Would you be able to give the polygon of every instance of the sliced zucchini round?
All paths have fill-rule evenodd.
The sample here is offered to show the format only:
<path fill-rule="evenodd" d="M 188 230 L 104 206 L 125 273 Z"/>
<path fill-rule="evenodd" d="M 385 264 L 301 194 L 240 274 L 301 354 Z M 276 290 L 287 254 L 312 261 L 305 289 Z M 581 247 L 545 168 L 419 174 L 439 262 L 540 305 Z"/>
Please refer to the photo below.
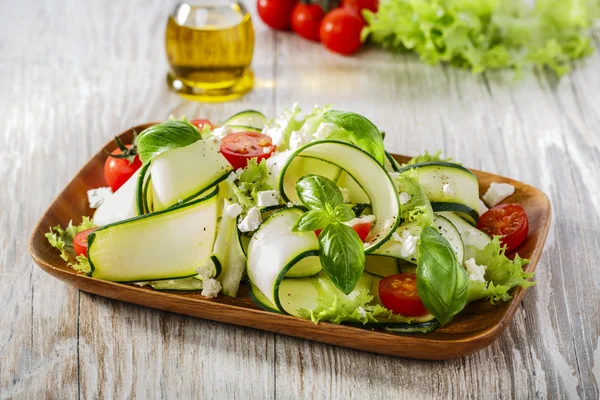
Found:
<path fill-rule="evenodd" d="M 400 204 L 395 186 L 389 175 L 381 165 L 370 155 L 352 144 L 336 141 L 318 141 L 307 144 L 295 151 L 288 159 L 281 172 L 279 179 L 279 187 L 283 198 L 287 201 L 299 201 L 295 188 L 295 184 L 300 177 L 294 167 L 294 161 L 298 156 L 315 158 L 337 166 L 343 170 L 359 184 L 370 200 L 373 213 L 376 217 L 376 221 L 366 241 L 365 248 L 366 253 L 373 252 L 390 237 L 398 225 Z M 321 174 L 320 170 L 306 172 Z"/>
<path fill-rule="evenodd" d="M 431 204 L 434 211 L 453 211 L 462 213 L 472 224 L 476 224 L 479 217 L 478 211 L 479 203 L 479 186 L 477 178 L 471 171 L 457 164 L 439 161 L 441 162 L 427 162 L 410 165 L 400 169 L 400 172 L 411 170 L 415 170 L 419 176 L 421 184 Z M 443 189 L 447 186 L 447 190 Z"/>
<path fill-rule="evenodd" d="M 365 263 L 365 271 L 373 275 L 376 275 L 380 277 L 386 277 L 392 275 L 401 273 L 398 263 L 398 259 L 394 257 L 390 257 L 378 255 L 367 255 Z"/>
<path fill-rule="evenodd" d="M 169 279 L 150 282 L 149 284 L 153 289 L 161 291 L 197 291 L 202 290 L 202 281 L 194 277 L 187 277 L 189 278 L 173 279 Z"/>
<path fill-rule="evenodd" d="M 487 234 L 475 228 L 456 214 L 451 212 L 443 212 L 438 214 L 452 222 L 459 232 L 463 241 L 465 249 L 465 260 L 471 258 L 469 254 L 469 246 L 473 246 L 481 250 L 490 243 L 492 240 Z"/>
<path fill-rule="evenodd" d="M 224 125 L 231 126 L 238 126 L 251 127 L 259 130 L 263 128 L 267 120 L 266 116 L 260 112 L 255 110 L 246 110 L 235 114 L 225 121 Z"/>
<path fill-rule="evenodd" d="M 148 213 L 147 206 L 147 202 L 144 195 L 144 192 L 147 191 L 147 187 L 150 181 L 150 175 L 148 171 L 151 164 L 149 163 L 142 166 L 138 177 L 136 189 L 136 206 L 137 216 L 142 215 Z"/>
<path fill-rule="evenodd" d="M 231 133 L 248 132 L 262 133 L 262 129 L 257 128 L 249 126 L 233 125 L 228 125 L 228 127 Z"/>
<path fill-rule="evenodd" d="M 250 281 L 247 281 L 250 287 L 249 296 L 254 303 L 260 308 L 265 311 L 277 313 L 281 313 L 271 301 Z"/>
<path fill-rule="evenodd" d="M 299 202 L 295 189 L 295 185 L 298 180 L 307 175 L 316 173 L 333 181 L 337 181 L 342 171 L 340 167 L 328 161 L 308 156 L 297 156 L 290 158 L 282 175 L 286 173 L 286 179 L 279 182 L 283 184 L 283 191 L 280 186 L 280 192 L 293 194 L 291 198 L 286 198 L 286 201 L 290 201 Z"/>

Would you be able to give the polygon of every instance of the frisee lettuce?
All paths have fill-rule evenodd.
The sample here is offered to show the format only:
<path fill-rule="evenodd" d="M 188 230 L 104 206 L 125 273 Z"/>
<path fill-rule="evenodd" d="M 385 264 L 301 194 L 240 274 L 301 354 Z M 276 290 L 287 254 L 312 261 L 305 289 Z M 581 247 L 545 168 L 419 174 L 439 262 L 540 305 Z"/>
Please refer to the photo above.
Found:
<path fill-rule="evenodd" d="M 501 245 L 499 236 L 495 236 L 491 242 L 482 249 L 480 249 L 473 245 L 467 246 L 466 253 L 468 258 L 474 258 L 476 264 L 486 266 L 485 278 L 486 282 L 469 280 L 469 284 L 467 292 L 467 302 L 487 298 L 493 303 L 497 301 L 509 301 L 512 296 L 507 292 L 512 288 L 518 286 L 525 288 L 535 285 L 535 282 L 527 280 L 532 277 L 534 273 L 527 273 L 523 271 L 523 266 L 530 262 L 529 260 L 521 258 L 517 253 L 512 261 L 505 254 L 506 249 Z"/>
<path fill-rule="evenodd" d="M 76 257 L 73 247 L 73 239 L 79 232 L 96 227 L 90 219 L 89 217 L 84 216 L 80 225 L 73 225 L 71 220 L 65 229 L 64 229 L 59 225 L 50 228 L 50 231 L 44 235 L 51 246 L 57 249 L 61 252 L 60 256 L 63 260 L 68 261 L 68 266 L 69 266 L 78 271 L 89 273 L 90 267 L 87 257 L 80 255 Z M 74 263 L 69 260 L 74 258 L 76 262 Z"/>
<path fill-rule="evenodd" d="M 459 165 L 461 164 L 452 161 L 452 157 L 444 158 L 441 155 L 441 151 L 437 151 L 436 153 L 431 154 L 426 150 L 425 153 L 414 157 L 406 163 L 402 164 L 402 167 L 421 163 L 430 162 L 452 162 Z"/>
<path fill-rule="evenodd" d="M 267 182 L 268 174 L 266 160 L 263 159 L 259 164 L 254 157 L 248 161 L 247 167 L 242 170 L 236 181 L 232 183 L 233 192 L 241 206 L 246 210 L 252 207 L 256 206 L 258 192 L 273 189 Z"/>
<path fill-rule="evenodd" d="M 363 40 L 369 38 L 375 43 L 387 49 L 415 51 L 425 63 L 432 64 L 446 62 L 458 67 L 471 69 L 476 74 L 490 69 L 513 68 L 518 75 L 524 67 L 548 67 L 560 77 L 568 72 L 570 60 L 584 57 L 592 53 L 590 29 L 599 16 L 597 0 L 536 0 L 532 6 L 528 0 L 389 0 L 381 3 L 377 13 L 363 11 L 367 24 L 362 33 Z"/>

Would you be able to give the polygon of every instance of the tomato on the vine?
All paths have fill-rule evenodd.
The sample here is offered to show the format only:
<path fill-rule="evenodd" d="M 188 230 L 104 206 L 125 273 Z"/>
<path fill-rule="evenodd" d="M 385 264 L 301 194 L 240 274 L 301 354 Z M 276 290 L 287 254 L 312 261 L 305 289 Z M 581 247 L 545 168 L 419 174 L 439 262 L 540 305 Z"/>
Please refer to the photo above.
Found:
<path fill-rule="evenodd" d="M 124 145 L 117 137 L 116 139 L 118 148 L 112 151 L 105 162 L 104 169 L 104 176 L 106 182 L 113 192 L 117 191 L 142 165 L 142 164 L 137 153 L 136 145 Z"/>
<path fill-rule="evenodd" d="M 478 229 L 492 237 L 496 235 L 501 236 L 501 243 L 507 246 L 507 251 L 516 250 L 527 238 L 529 227 L 529 223 L 527 215 L 523 207 L 517 204 L 500 204 L 490 209 L 481 216 L 477 225 Z"/>
<path fill-rule="evenodd" d="M 423 315 L 427 313 L 426 309 L 419 297 L 416 284 L 416 274 L 410 273 L 403 273 L 386 277 L 379 282 L 379 297 L 384 306 L 388 309 L 394 312 L 405 316 L 414 317 Z"/>
<path fill-rule="evenodd" d="M 276 148 L 273 144 L 272 140 L 269 136 L 255 132 L 240 132 L 227 135 L 221 140 L 221 153 L 235 169 L 247 167 L 249 159 L 256 158 L 257 162 L 269 158 Z"/>
<path fill-rule="evenodd" d="M 379 5 L 379 0 L 343 0 L 341 6 L 343 8 L 347 8 L 357 12 L 360 16 L 363 9 L 366 9 L 375 13 L 378 9 Z"/>
<path fill-rule="evenodd" d="M 257 10 L 259 15 L 265 24 L 274 29 L 279 30 L 288 30 L 290 27 L 290 18 L 294 7 L 298 2 L 295 0 L 257 0 Z"/>
<path fill-rule="evenodd" d="M 95 228 L 91 228 L 80 232 L 75 235 L 73 239 L 73 248 L 76 254 L 76 255 L 80 255 L 87 256 L 87 251 L 88 245 L 87 238 L 91 232 L 95 230 Z"/>
<path fill-rule="evenodd" d="M 319 41 L 319 34 L 321 22 L 325 15 L 325 13 L 319 4 L 309 4 L 299 3 L 294 7 L 291 18 L 291 26 L 294 32 L 300 36 L 313 41 Z"/>
<path fill-rule="evenodd" d="M 332 11 L 326 15 L 321 24 L 320 31 L 320 38 L 325 47 L 334 52 L 345 55 L 351 54 L 357 51 L 361 45 L 361 32 L 365 24 L 361 17 L 351 10 L 344 8 L 339 8 Z"/>

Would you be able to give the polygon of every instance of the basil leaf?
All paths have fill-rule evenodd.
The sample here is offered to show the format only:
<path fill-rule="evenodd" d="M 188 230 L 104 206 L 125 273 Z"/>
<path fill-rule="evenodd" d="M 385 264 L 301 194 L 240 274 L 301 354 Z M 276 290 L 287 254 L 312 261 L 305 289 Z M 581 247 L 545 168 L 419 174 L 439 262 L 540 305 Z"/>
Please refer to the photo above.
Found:
<path fill-rule="evenodd" d="M 356 217 L 356 215 L 352 208 L 345 204 L 338 204 L 333 210 L 333 216 L 336 220 L 340 222 L 344 222 L 349 221 Z"/>
<path fill-rule="evenodd" d="M 327 225 L 319 235 L 320 260 L 324 271 L 331 280 L 343 293 L 348 294 L 354 289 L 363 272 L 365 260 L 364 246 L 357 233 L 350 227 L 340 223 L 337 222 Z"/>
<path fill-rule="evenodd" d="M 198 129 L 186 121 L 178 120 L 170 120 L 159 124 L 151 126 L 145 130 L 138 136 L 136 144 L 137 144 L 139 157 L 143 164 L 146 164 L 154 158 L 164 152 L 174 149 L 190 145 L 201 139 Z"/>
<path fill-rule="evenodd" d="M 310 209 L 325 209 L 327 202 L 333 207 L 343 203 L 343 196 L 337 185 L 331 180 L 325 177 L 317 175 L 307 175 L 296 182 L 296 191 L 303 204 Z"/>
<path fill-rule="evenodd" d="M 331 110 L 324 114 L 324 119 L 328 122 L 332 123 L 345 130 L 337 132 L 328 137 L 327 139 L 348 141 L 356 145 L 366 152 L 373 156 L 381 165 L 385 165 L 385 152 L 382 135 L 376 126 L 368 119 L 356 113 Z"/>
<path fill-rule="evenodd" d="M 320 210 L 310 210 L 303 214 L 297 221 L 293 228 L 293 231 L 313 231 L 324 228 L 332 222 L 332 218 L 326 211 Z"/>
<path fill-rule="evenodd" d="M 427 310 L 443 325 L 451 321 L 465 306 L 467 297 L 468 279 L 466 272 L 458 262 L 455 254 L 449 242 L 438 233 L 432 226 L 424 228 L 420 236 L 420 243 L 418 248 L 417 277 L 417 289 L 420 299 Z"/>

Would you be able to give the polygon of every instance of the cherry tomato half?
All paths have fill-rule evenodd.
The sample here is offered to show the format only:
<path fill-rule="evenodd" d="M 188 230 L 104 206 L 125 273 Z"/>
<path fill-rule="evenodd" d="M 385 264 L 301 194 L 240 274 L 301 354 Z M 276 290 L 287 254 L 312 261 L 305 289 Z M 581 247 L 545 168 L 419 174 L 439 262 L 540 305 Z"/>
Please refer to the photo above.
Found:
<path fill-rule="evenodd" d="M 226 135 L 221 141 L 221 152 L 235 169 L 246 167 L 249 159 L 256 158 L 258 162 L 271 156 L 276 147 L 274 146 L 270 137 L 261 133 L 251 132 L 240 132 Z"/>
<path fill-rule="evenodd" d="M 523 207 L 517 204 L 500 204 L 490 209 L 481 216 L 477 224 L 478 229 L 486 233 L 491 237 L 495 235 L 501 236 L 501 243 L 507 246 L 507 251 L 511 251 L 516 249 L 524 242 L 527 237 L 529 228 L 529 223 L 527 215 Z"/>
<path fill-rule="evenodd" d="M 109 185 L 114 192 L 120 188 L 142 165 L 142 163 L 137 155 L 131 163 L 127 158 L 117 158 L 109 156 L 105 162 L 104 169 L 104 175 L 106 183 Z M 116 149 L 110 153 L 116 155 L 121 155 L 122 151 L 120 149 Z M 131 145 L 126 145 L 127 149 L 131 147 Z"/>
<path fill-rule="evenodd" d="M 358 235 L 362 242 L 364 242 L 370 232 L 372 225 L 371 221 L 366 223 L 361 223 L 351 226 L 355 231 Z M 319 236 L 322 230 L 323 229 L 319 229 L 314 231 L 317 237 Z"/>
<path fill-rule="evenodd" d="M 73 239 L 73 246 L 74 250 L 77 255 L 82 255 L 87 256 L 87 251 L 88 245 L 87 238 L 91 232 L 95 230 L 95 227 L 87 230 L 82 231 L 75 235 Z"/>
<path fill-rule="evenodd" d="M 208 126 L 211 130 L 214 129 L 214 126 L 210 120 L 206 119 L 194 119 L 190 121 L 191 124 L 195 126 L 201 131 L 203 130 L 205 126 Z"/>
<path fill-rule="evenodd" d="M 319 4 L 308 4 L 300 3 L 294 7 L 291 18 L 291 26 L 294 32 L 300 36 L 309 40 L 315 41 L 319 42 L 319 34 L 321 22 L 325 15 L 323 10 Z"/>
<path fill-rule="evenodd" d="M 427 312 L 418 295 L 416 283 L 416 274 L 408 273 L 403 273 L 386 277 L 379 282 L 379 296 L 381 301 L 386 308 L 396 313 L 406 316 L 412 316 L 414 317 L 426 314 Z"/>
<path fill-rule="evenodd" d="M 274 29 L 279 30 L 288 30 L 290 27 L 290 19 L 293 9 L 297 2 L 296 0 L 257 0 L 257 10 L 259 15 L 265 24 Z"/>
<path fill-rule="evenodd" d="M 321 24 L 320 31 L 320 37 L 321 41 L 327 49 L 340 54 L 347 55 L 354 53 L 361 47 L 361 32 L 365 24 L 361 17 L 351 10 L 343 8 L 339 8 L 333 10 L 326 15 Z"/>

